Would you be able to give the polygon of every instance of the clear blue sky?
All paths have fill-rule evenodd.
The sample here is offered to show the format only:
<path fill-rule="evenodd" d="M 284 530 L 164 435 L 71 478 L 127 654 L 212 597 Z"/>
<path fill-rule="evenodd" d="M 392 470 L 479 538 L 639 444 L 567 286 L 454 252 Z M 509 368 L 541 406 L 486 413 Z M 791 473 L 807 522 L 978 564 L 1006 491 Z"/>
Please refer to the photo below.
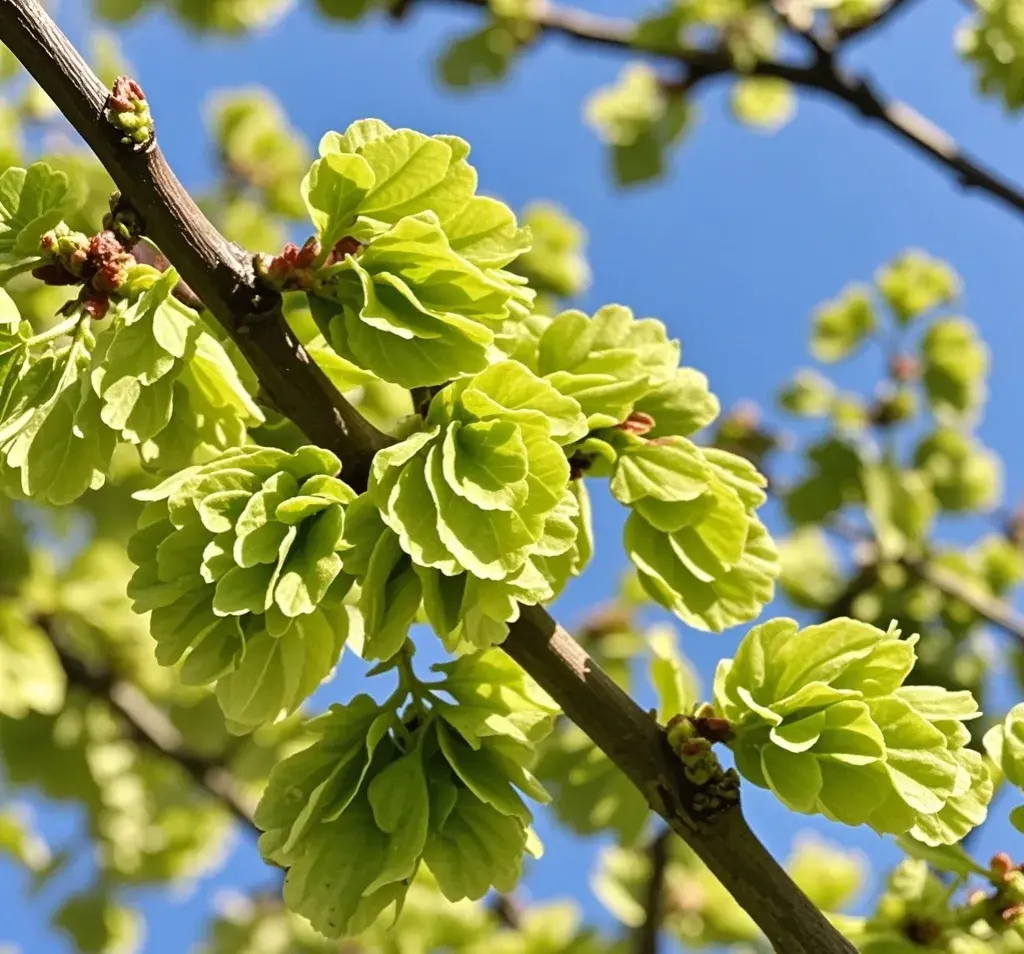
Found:
<path fill-rule="evenodd" d="M 588 227 L 595 280 L 582 305 L 589 308 L 617 301 L 664 320 L 683 343 L 685 361 L 705 371 L 726 406 L 743 397 L 768 405 L 776 388 L 806 357 L 807 326 L 812 307 L 851 280 L 869 279 L 880 264 L 910 245 L 952 261 L 966 282 L 965 312 L 980 324 L 994 355 L 990 403 L 980 434 L 1006 459 L 1008 500 L 1017 500 L 1024 485 L 1024 442 L 1020 441 L 1021 365 L 1024 355 L 1022 240 L 1024 221 L 983 198 L 957 191 L 948 177 L 839 107 L 802 94 L 797 119 L 777 136 L 761 136 L 740 128 L 728 115 L 722 85 L 702 90 L 700 123 L 676 157 L 670 178 L 651 187 L 623 193 L 610 186 L 603 147 L 581 121 L 581 105 L 591 89 L 614 78 L 622 59 L 558 41 L 547 41 L 523 58 L 506 84 L 491 90 L 456 96 L 434 82 L 433 59 L 447 37 L 477 21 L 474 14 L 422 2 L 402 26 L 331 27 L 301 11 L 264 36 L 232 43 L 195 40 L 161 17 L 151 17 L 126 33 L 126 49 L 154 107 L 165 152 L 187 186 L 201 187 L 209 173 L 209 146 L 202 123 L 205 98 L 212 89 L 265 84 L 283 101 L 294 124 L 314 143 L 323 132 L 367 115 L 430 132 L 457 133 L 470 141 L 483 188 L 518 207 L 535 198 L 555 198 Z M 968 71 L 954 56 L 953 33 L 965 10 L 954 0 L 928 0 L 858 49 L 855 60 L 876 75 L 886 91 L 912 103 L 1006 173 L 1024 178 L 1024 132 L 994 102 L 977 100 Z M 199 938 L 215 893 L 225 886 L 266 886 L 272 879 L 244 838 L 222 872 L 181 897 L 138 895 L 149 922 L 148 952 L 181 952 Z M 569 841 L 541 818 L 548 854 L 531 872 L 527 889 L 534 898 L 572 893 L 588 913 L 605 918 L 585 885 L 595 844 Z M 0 941 L 14 942 L 32 954 L 57 954 L 68 949 L 46 929 L 47 911 L 59 890 L 17 907 L 20 881 L 0 863 Z M 569 625 L 613 586 L 623 567 L 618 531 L 621 516 L 603 501 L 597 514 L 600 551 L 587 577 L 561 603 L 558 614 Z M 774 852 L 785 855 L 795 831 L 808 827 L 756 789 L 745 798 L 753 825 Z M 717 657 L 732 654 L 740 634 L 693 634 L 683 642 L 708 679 Z M 895 859 L 895 851 L 869 832 L 820 824 L 829 838 L 862 849 L 882 866 Z M 343 700 L 358 690 L 359 672 L 344 665 L 329 693 Z M 1005 826 L 987 832 L 975 847 L 983 857 L 1008 841 Z M 594 0 L 586 6 L 602 12 L 629 12 L 646 4 Z M 71 819 L 48 811 L 42 820 L 50 833 L 67 831 Z M 860 361 L 842 382 L 854 388 L 872 369 Z M 67 25 L 80 35 L 81 14 L 65 3 Z"/>

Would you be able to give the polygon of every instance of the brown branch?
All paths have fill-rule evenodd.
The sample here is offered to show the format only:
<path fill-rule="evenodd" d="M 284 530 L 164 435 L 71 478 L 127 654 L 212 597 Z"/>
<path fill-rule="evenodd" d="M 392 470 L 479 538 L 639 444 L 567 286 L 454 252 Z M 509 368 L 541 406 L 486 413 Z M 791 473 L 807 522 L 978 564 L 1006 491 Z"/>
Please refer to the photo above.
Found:
<path fill-rule="evenodd" d="M 926 560 L 915 560 L 907 558 L 900 563 L 913 575 L 930 584 L 947 596 L 963 603 L 984 620 L 1002 630 L 1024 646 L 1024 616 L 1011 605 L 1003 600 L 978 590 L 952 572 L 941 566 Z"/>
<path fill-rule="evenodd" d="M 1024 189 L 961 148 L 953 137 L 905 103 L 883 97 L 871 77 L 847 74 L 824 46 L 808 63 L 766 59 L 753 67 L 754 75 L 782 78 L 801 88 L 825 94 L 849 108 L 867 122 L 877 124 L 952 175 L 961 187 L 986 193 L 1018 212 L 1024 212 Z M 637 28 L 631 21 L 604 17 L 547 3 L 532 20 L 543 36 L 557 36 L 578 43 L 677 64 L 683 71 L 681 80 L 671 86 L 688 91 L 704 80 L 737 74 L 732 58 L 725 49 L 712 50 L 688 49 L 673 51 L 645 49 L 636 45 Z M 897 0 L 874 19 L 838 36 L 840 50 L 850 38 L 859 38 L 897 14 L 909 0 Z M 488 0 L 443 0 L 449 3 L 486 9 Z M 803 39 L 821 45 L 819 38 L 807 33 L 796 33 Z"/>
<path fill-rule="evenodd" d="M 636 954 L 658 954 L 660 932 L 663 925 L 665 909 L 665 879 L 668 867 L 671 849 L 670 840 L 671 832 L 667 829 L 656 835 L 649 847 L 650 872 L 646 888 L 645 905 L 645 920 L 637 931 Z"/>
<path fill-rule="evenodd" d="M 117 679 L 109 672 L 91 668 L 63 648 L 55 635 L 52 619 L 44 617 L 36 620 L 36 624 L 50 637 L 66 675 L 68 683 L 106 701 L 124 723 L 128 735 L 133 741 L 154 753 L 176 763 L 256 836 L 260 834 L 253 821 L 254 805 L 240 792 L 237 783 L 225 766 L 217 761 L 196 755 L 186 748 L 179 732 L 162 711 L 153 705 L 135 685 Z"/>
<path fill-rule="evenodd" d="M 236 339 L 274 402 L 314 441 L 337 452 L 346 462 L 346 480 L 360 490 L 383 437 L 367 428 L 357 413 L 333 390 L 288 332 L 276 304 L 255 287 L 241 253 L 219 236 L 177 182 L 158 150 L 139 155 L 122 145 L 102 115 L 106 91 L 36 0 L 0 0 L 0 40 L 18 57 L 91 146 L 133 206 L 145 216 L 147 230 L 186 281 Z M 540 607 L 524 607 L 503 647 L 552 695 L 566 713 L 633 781 L 676 833 L 683 837 L 761 928 L 775 948 L 788 954 L 855 954 L 855 949 L 805 896 L 749 829 L 738 806 L 707 818 L 693 810 L 696 787 L 685 777 L 681 763 L 669 748 L 663 730 L 589 658 L 583 649 Z"/>
<path fill-rule="evenodd" d="M 89 146 L 129 202 L 143 217 L 146 234 L 154 239 L 187 284 L 232 337 L 257 375 L 276 408 L 294 420 L 302 416 L 303 406 L 318 406 L 319 413 L 305 416 L 302 429 L 311 441 L 334 452 L 342 460 L 347 476 L 366 477 L 359 471 L 369 463 L 359 447 L 380 447 L 387 441 L 337 392 L 301 346 L 283 318 L 279 297 L 256 286 L 249 255 L 230 243 L 211 225 L 170 169 L 158 145 L 139 152 L 121 142 L 121 134 L 103 115 L 110 94 L 36 0 L 0 0 L 0 40 L 12 50 Z"/>
<path fill-rule="evenodd" d="M 953 572 L 927 558 L 904 556 L 897 561 L 909 573 L 919 580 L 930 584 L 947 596 L 959 600 L 984 620 L 1014 638 L 1024 647 L 1024 616 L 1006 601 L 976 588 Z M 871 550 L 858 572 L 839 599 L 843 602 L 842 606 L 835 604 L 825 611 L 824 619 L 840 615 L 848 615 L 853 598 L 866 590 L 877 578 L 878 558 L 876 541 L 869 535 L 847 523 L 835 520 L 826 524 L 826 529 L 845 540 Z"/>

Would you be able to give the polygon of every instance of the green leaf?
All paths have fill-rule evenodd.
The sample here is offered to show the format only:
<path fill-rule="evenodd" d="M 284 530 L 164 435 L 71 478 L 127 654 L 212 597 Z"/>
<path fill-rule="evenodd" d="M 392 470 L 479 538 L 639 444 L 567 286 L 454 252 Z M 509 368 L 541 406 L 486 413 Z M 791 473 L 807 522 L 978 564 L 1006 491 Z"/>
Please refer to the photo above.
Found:
<path fill-rule="evenodd" d="M 503 891 L 510 890 L 518 881 L 521 873 L 522 855 L 526 845 L 526 830 L 515 817 L 503 814 L 491 806 L 480 801 L 466 789 L 460 789 L 456 804 L 442 826 L 431 830 L 425 846 L 424 860 L 436 880 L 443 895 L 451 902 L 467 898 L 478 901 L 492 886 Z"/>
<path fill-rule="evenodd" d="M 985 748 L 992 760 L 1001 768 L 1004 775 L 1010 783 L 1024 790 L 1024 702 L 1013 707 L 1006 716 L 1002 724 L 988 731 L 984 739 Z"/>
<path fill-rule="evenodd" d="M 610 830 L 627 845 L 639 839 L 649 814 L 649 807 L 643 796 L 622 771 L 575 725 L 568 723 L 560 726 L 540 747 L 540 756 L 535 771 L 553 795 L 551 810 L 562 824 L 566 825 L 575 833 L 586 836 Z"/>
<path fill-rule="evenodd" d="M 27 812 L 19 811 L 16 806 L 12 808 L 0 809 L 0 856 L 7 856 L 31 871 L 38 873 L 44 871 L 51 861 L 50 851 L 45 841 L 33 831 Z"/>
<path fill-rule="evenodd" d="M 68 176 L 43 162 L 37 162 L 25 169 L 14 167 L 6 169 L 0 177 L 0 261 L 9 262 L 21 258 L 39 255 L 39 239 L 60 221 L 66 211 L 69 186 Z"/>
<path fill-rule="evenodd" d="M 886 632 L 853 619 L 839 619 L 801 630 L 793 620 L 777 619 L 753 628 L 743 640 L 734 660 L 720 663 L 715 680 L 715 707 L 733 726 L 732 746 L 739 772 L 756 785 L 768 787 L 793 811 L 822 814 L 850 825 L 869 824 L 879 833 L 910 833 L 932 845 L 955 842 L 983 820 L 993 789 L 982 759 L 964 746 L 971 738 L 960 722 L 978 716 L 977 704 L 968 692 L 956 693 L 932 686 L 902 686 L 914 665 L 914 640 L 901 640 L 897 630 Z"/>
<path fill-rule="evenodd" d="M 951 303 L 960 293 L 960 278 L 946 262 L 931 258 L 921 251 L 911 250 L 902 254 L 880 271 L 877 277 L 878 287 L 899 323 L 904 325 L 939 306 Z"/>
<path fill-rule="evenodd" d="M 998 456 L 959 431 L 948 427 L 941 427 L 923 438 L 917 446 L 914 456 L 914 465 L 928 475 L 933 493 L 942 509 L 954 512 L 988 510 L 995 506 L 1002 497 L 1002 465 Z"/>
<path fill-rule="evenodd" d="M 846 908 L 860 892 L 866 883 L 868 873 L 864 857 L 858 852 L 833 846 L 812 835 L 798 836 L 794 849 L 785 862 L 786 871 L 821 911 L 837 912 Z"/>
<path fill-rule="evenodd" d="M 831 381 L 812 369 L 805 369 L 797 372 L 793 379 L 780 393 L 778 398 L 779 404 L 782 408 L 792 414 L 803 417 L 825 417 L 832 411 L 835 399 L 835 388 Z"/>
<path fill-rule="evenodd" d="M 711 477 L 710 470 L 698 448 L 685 438 L 677 437 L 646 441 L 642 439 L 629 442 L 620 452 L 611 483 L 612 494 L 619 502 L 628 506 L 645 497 L 666 502 L 693 501 L 708 491 Z"/>
<path fill-rule="evenodd" d="M 140 949 L 144 934 L 143 922 L 137 913 L 114 902 L 104 891 L 98 889 L 89 893 L 73 895 L 63 904 L 54 917 L 55 924 L 74 942 L 77 951 L 87 954 L 133 954 Z"/>
<path fill-rule="evenodd" d="M 690 663 L 679 651 L 675 631 L 668 627 L 659 626 L 645 632 L 644 637 L 650 647 L 652 654 L 649 666 L 650 680 L 659 700 L 658 717 L 660 722 L 665 723 L 675 715 L 688 712 L 699 702 L 700 682 Z"/>
<path fill-rule="evenodd" d="M 301 192 L 325 255 L 329 252 L 354 224 L 356 212 L 376 182 L 373 168 L 363 156 L 348 154 L 330 154 L 316 161 L 302 183 Z"/>
<path fill-rule="evenodd" d="M 51 640 L 11 603 L 0 603 L 0 713 L 11 718 L 22 718 L 32 711 L 47 714 L 59 713 L 64 701 L 66 682 L 65 673 Z"/>
<path fill-rule="evenodd" d="M 412 877 L 422 855 L 428 834 L 429 796 L 422 760 L 422 749 L 418 747 L 413 751 L 391 763 L 376 776 L 368 787 L 368 796 L 376 825 L 390 836 L 382 870 L 373 884 L 366 890 L 370 893 L 385 885 Z"/>
<path fill-rule="evenodd" d="M 861 344 L 876 330 L 877 320 L 868 290 L 860 286 L 850 286 L 839 298 L 820 307 L 814 314 L 811 347 L 812 352 L 819 361 L 831 363 L 850 357 Z"/>
<path fill-rule="evenodd" d="M 461 88 L 492 84 L 504 79 L 510 69 L 513 58 L 521 46 L 514 33 L 499 22 L 453 40 L 442 52 L 438 60 L 438 74 L 444 85 Z"/>
<path fill-rule="evenodd" d="M 836 438 L 827 438 L 807 449 L 806 455 L 811 466 L 810 474 L 786 494 L 784 503 L 787 515 L 797 525 L 818 523 L 847 504 L 862 501 L 864 496 L 862 481 L 863 464 L 859 451 L 852 443 Z"/>
<path fill-rule="evenodd" d="M 520 256 L 514 267 L 515 271 L 527 277 L 533 287 L 560 297 L 571 297 L 581 294 L 590 284 L 591 272 L 584 253 L 586 235 L 581 225 L 570 217 L 556 204 L 545 202 L 537 202 L 527 206 L 523 213 L 524 225 L 529 229 L 532 241 L 530 249 Z"/>
<path fill-rule="evenodd" d="M 989 364 L 988 349 L 980 339 L 973 324 L 963 318 L 947 318 L 936 321 L 928 328 L 921 342 L 921 354 L 925 389 L 934 412 L 941 417 L 955 418 L 976 415 L 987 398 L 986 378 Z"/>
<path fill-rule="evenodd" d="M 889 557 L 898 557 L 909 549 L 919 547 L 926 539 L 936 517 L 937 505 L 930 483 L 920 472 L 900 469 L 893 464 L 878 464 L 864 468 L 862 475 L 868 516 L 875 530 L 881 550 Z"/>
<path fill-rule="evenodd" d="M 690 528 L 684 527 L 674 533 L 661 532 L 634 512 L 626 522 L 624 540 L 627 553 L 639 572 L 641 584 L 652 598 L 694 627 L 717 632 L 755 618 L 773 595 L 775 578 L 778 571 L 777 554 L 767 533 L 758 521 L 751 520 L 737 561 L 730 566 L 712 562 L 713 570 L 702 569 L 693 558 L 705 555 L 706 547 Z"/>
<path fill-rule="evenodd" d="M 787 124 L 794 116 L 796 105 L 796 99 L 792 86 L 787 81 L 769 77 L 747 77 L 737 81 L 733 87 L 732 108 L 735 116 L 741 123 L 771 131 L 778 129 Z"/>

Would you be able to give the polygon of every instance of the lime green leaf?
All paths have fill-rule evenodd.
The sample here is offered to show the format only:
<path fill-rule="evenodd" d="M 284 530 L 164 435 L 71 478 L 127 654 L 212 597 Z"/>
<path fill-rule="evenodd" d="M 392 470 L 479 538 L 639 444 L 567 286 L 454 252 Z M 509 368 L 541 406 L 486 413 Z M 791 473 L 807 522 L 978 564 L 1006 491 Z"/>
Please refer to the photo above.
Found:
<path fill-rule="evenodd" d="M 552 203 L 538 202 L 527 206 L 523 214 L 524 224 L 530 231 L 533 245 L 516 262 L 514 270 L 528 278 L 532 286 L 560 297 L 572 297 L 580 294 L 589 286 L 591 274 L 584 252 L 586 235 L 581 225 Z"/>
<path fill-rule="evenodd" d="M 892 263 L 881 269 L 877 277 L 878 287 L 899 323 L 905 324 L 939 306 L 951 303 L 960 293 L 960 279 L 954 270 L 945 262 L 931 258 L 922 252 L 910 250 L 897 257 Z"/>
<path fill-rule="evenodd" d="M 14 167 L 6 169 L 0 177 L 0 261 L 7 262 L 38 255 L 40 238 L 61 220 L 66 211 L 69 183 L 67 176 L 42 162 L 37 162 L 26 169 Z"/>
<path fill-rule="evenodd" d="M 650 679 L 659 700 L 658 718 L 663 724 L 676 715 L 688 712 L 699 702 L 700 686 L 698 678 L 691 664 L 679 651 L 675 632 L 671 628 L 659 626 L 645 632 L 644 637 L 652 652 L 650 664 Z"/>
<path fill-rule="evenodd" d="M 362 156 L 347 154 L 330 154 L 316 161 L 302 183 L 302 195 L 326 255 L 354 224 L 356 211 L 375 183 L 374 170 Z"/>
<path fill-rule="evenodd" d="M 502 813 L 491 806 L 480 801 L 465 789 L 460 789 L 456 804 L 442 826 L 431 830 L 424 851 L 424 860 L 437 881 L 442 894 L 451 901 L 467 898 L 476 900 L 484 896 L 492 886 L 500 890 L 510 890 L 517 882 L 521 873 L 522 855 L 526 845 L 526 830 L 516 818 Z"/>
<path fill-rule="evenodd" d="M 836 300 L 820 307 L 814 314 L 811 348 L 813 354 L 820 361 L 832 363 L 848 358 L 876 330 L 877 320 L 868 290 L 859 286 L 851 286 Z"/>
<path fill-rule="evenodd" d="M 1002 466 L 998 456 L 959 431 L 948 427 L 942 427 L 922 439 L 915 451 L 913 464 L 929 476 L 932 490 L 942 509 L 956 512 L 963 511 L 990 510 L 1002 497 Z"/>
<path fill-rule="evenodd" d="M 17 807 L 0 809 L 0 856 L 6 856 L 33 872 L 41 872 L 49 865 L 51 857 L 50 851 L 45 841 L 33 831 L 27 812 L 19 811 Z"/>
<path fill-rule="evenodd" d="M 958 417 L 972 415 L 979 411 L 987 396 L 986 379 L 989 363 L 988 350 L 978 336 L 974 324 L 962 318 L 946 318 L 934 322 L 927 330 L 921 343 L 924 385 L 933 409 L 938 415 Z"/>
<path fill-rule="evenodd" d="M 103 891 L 98 890 L 90 893 L 73 895 L 63 904 L 54 917 L 55 924 L 73 940 L 77 951 L 87 954 L 133 954 L 140 949 L 143 938 L 143 922 L 137 913 L 116 903 Z"/>
<path fill-rule="evenodd" d="M 738 120 L 748 125 L 769 130 L 775 130 L 787 124 L 795 114 L 796 100 L 792 86 L 787 81 L 768 77 L 747 77 L 737 81 L 733 88 L 732 103 L 733 112 Z"/>
<path fill-rule="evenodd" d="M 814 370 L 805 369 L 798 372 L 787 386 L 780 392 L 778 400 L 781 407 L 790 413 L 804 417 L 823 417 L 828 415 L 833 408 L 835 399 L 835 389 L 833 383 Z"/>
<path fill-rule="evenodd" d="M 11 718 L 22 718 L 31 711 L 53 714 L 59 711 L 64 701 L 66 677 L 52 642 L 45 633 L 12 604 L 4 603 L 0 605 L 0 713 Z"/>

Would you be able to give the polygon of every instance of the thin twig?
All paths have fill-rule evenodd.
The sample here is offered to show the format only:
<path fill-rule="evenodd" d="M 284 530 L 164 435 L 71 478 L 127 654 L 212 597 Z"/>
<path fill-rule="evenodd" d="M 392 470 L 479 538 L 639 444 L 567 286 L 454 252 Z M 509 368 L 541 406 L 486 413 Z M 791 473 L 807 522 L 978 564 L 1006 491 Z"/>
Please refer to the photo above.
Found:
<path fill-rule="evenodd" d="M 1015 212 L 1024 213 L 1024 189 L 961 148 L 954 138 L 912 107 L 897 100 L 885 98 L 871 77 L 846 73 L 834 58 L 816 56 L 809 61 L 763 60 L 753 66 L 752 74 L 785 79 L 800 88 L 826 94 L 871 123 L 877 124 L 951 174 L 962 188 L 981 191 L 1011 207 Z M 688 90 L 711 78 L 738 75 L 733 59 L 726 49 L 653 50 L 637 46 L 637 29 L 631 21 L 601 16 L 546 3 L 532 19 L 541 36 L 558 36 L 580 44 L 615 50 L 633 56 L 673 62 L 682 67 L 682 79 L 673 87 Z M 896 14 L 910 0 L 897 0 L 875 19 L 839 35 L 839 50 L 851 39 L 860 38 Z M 457 5 L 488 9 L 488 0 L 434 0 Z M 823 45 L 819 36 L 794 31 L 799 37 Z"/>
<path fill-rule="evenodd" d="M 646 918 L 637 933 L 636 954 L 658 954 L 660 932 L 663 926 L 665 907 L 665 881 L 671 849 L 671 831 L 666 829 L 653 838 L 648 849 L 650 872 L 647 882 L 644 909 Z"/>
<path fill-rule="evenodd" d="M 51 638 L 70 685 L 77 686 L 92 695 L 105 700 L 121 718 L 131 739 L 156 754 L 175 762 L 212 796 L 218 800 L 254 835 L 260 835 L 253 821 L 254 807 L 239 789 L 237 782 L 226 767 L 218 761 L 196 755 L 186 748 L 179 732 L 162 711 L 156 707 L 132 684 L 116 679 L 111 673 L 91 668 L 65 650 L 55 637 L 51 620 L 42 618 L 35 621 Z"/>
<path fill-rule="evenodd" d="M 1024 646 L 1024 616 L 1007 601 L 982 591 L 930 558 L 903 556 L 896 561 L 912 576 L 933 586 L 945 595 L 963 603 L 982 619 L 1005 632 Z M 825 611 L 825 619 L 840 615 L 848 615 L 853 598 L 866 590 L 877 577 L 878 567 L 877 543 L 871 536 L 843 521 L 833 520 L 824 525 L 827 530 L 847 541 L 869 550 L 857 574 L 840 597 L 842 608 L 838 602 Z"/>

